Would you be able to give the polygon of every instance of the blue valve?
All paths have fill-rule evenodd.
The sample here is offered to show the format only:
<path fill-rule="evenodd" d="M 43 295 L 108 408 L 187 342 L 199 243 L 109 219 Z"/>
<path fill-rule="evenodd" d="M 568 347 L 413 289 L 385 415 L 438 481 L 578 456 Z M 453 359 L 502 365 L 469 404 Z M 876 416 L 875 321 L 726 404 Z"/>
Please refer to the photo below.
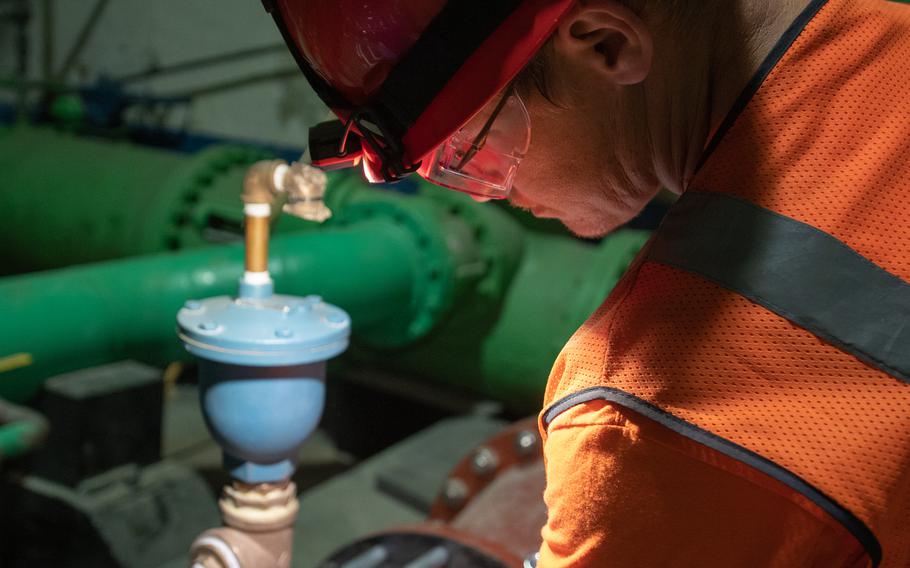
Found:
<path fill-rule="evenodd" d="M 289 478 L 294 472 L 300 447 L 318 425 L 324 407 L 326 362 L 344 351 L 349 344 L 350 318 L 345 312 L 315 296 L 303 297 L 248 293 L 242 287 L 240 298 L 224 296 L 187 302 L 178 315 L 179 334 L 187 350 L 200 359 L 200 395 L 204 417 L 213 437 L 223 447 L 225 466 L 234 478 L 247 483 L 273 483 Z"/>

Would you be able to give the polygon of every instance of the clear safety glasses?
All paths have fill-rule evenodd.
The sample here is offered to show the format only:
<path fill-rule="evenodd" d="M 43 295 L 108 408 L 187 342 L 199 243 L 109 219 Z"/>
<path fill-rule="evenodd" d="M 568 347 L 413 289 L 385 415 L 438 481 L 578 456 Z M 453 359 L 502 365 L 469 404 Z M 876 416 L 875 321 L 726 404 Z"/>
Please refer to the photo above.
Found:
<path fill-rule="evenodd" d="M 419 172 L 422 177 L 434 183 L 485 199 L 504 199 L 508 197 L 519 165 L 529 149 L 531 130 L 530 119 L 526 106 L 516 90 L 510 86 L 495 105 L 488 105 L 424 160 Z"/>

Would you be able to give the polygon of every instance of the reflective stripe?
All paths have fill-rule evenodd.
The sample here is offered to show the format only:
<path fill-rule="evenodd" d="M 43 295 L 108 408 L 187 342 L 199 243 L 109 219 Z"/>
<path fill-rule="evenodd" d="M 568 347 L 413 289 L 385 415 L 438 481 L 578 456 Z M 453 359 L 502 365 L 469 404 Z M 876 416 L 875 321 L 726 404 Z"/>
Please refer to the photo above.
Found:
<path fill-rule="evenodd" d="M 664 264 L 697 274 L 751 300 L 870 365 L 903 381 L 910 382 L 910 285 L 876 265 L 834 237 L 811 226 L 725 194 L 688 191 L 672 209 L 652 242 L 647 260 Z"/>
<path fill-rule="evenodd" d="M 847 509 L 792 472 L 754 452 L 681 419 L 644 400 L 618 389 L 607 387 L 593 387 L 573 394 L 551 405 L 543 415 L 544 428 L 548 427 L 553 420 L 562 413 L 577 405 L 594 400 L 603 400 L 631 410 L 666 427 L 675 432 L 749 466 L 779 481 L 809 499 L 846 528 L 864 548 L 875 566 L 881 562 L 882 551 L 879 541 L 866 524 Z"/>

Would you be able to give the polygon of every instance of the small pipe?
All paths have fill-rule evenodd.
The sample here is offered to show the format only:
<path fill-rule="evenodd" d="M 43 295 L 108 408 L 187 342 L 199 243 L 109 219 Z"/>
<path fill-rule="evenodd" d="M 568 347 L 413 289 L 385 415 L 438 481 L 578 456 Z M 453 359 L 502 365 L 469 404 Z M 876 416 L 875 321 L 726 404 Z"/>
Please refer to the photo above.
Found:
<path fill-rule="evenodd" d="M 233 62 L 239 60 L 279 52 L 286 52 L 287 46 L 282 43 L 251 48 L 193 59 L 165 66 L 153 66 L 143 71 L 123 76 L 116 80 L 117 83 L 127 83 L 156 78 L 163 75 L 179 73 Z"/>
<path fill-rule="evenodd" d="M 300 73 L 299 68 L 285 68 L 272 71 L 267 71 L 236 79 L 232 79 L 174 94 L 173 97 L 180 98 L 197 99 L 222 93 L 266 82 L 289 79 L 299 77 Z"/>
<path fill-rule="evenodd" d="M 42 45 L 43 43 L 42 56 L 42 79 L 49 82 L 53 76 L 53 64 L 55 31 L 54 0 L 42 0 L 41 5 Z"/>
<path fill-rule="evenodd" d="M 0 398 L 0 459 L 22 455 L 35 449 L 43 443 L 49 431 L 49 425 L 47 419 L 37 412 L 25 407 L 16 405 Z"/>
<path fill-rule="evenodd" d="M 241 296 L 270 295 L 272 282 L 268 270 L 270 220 L 273 203 L 281 188 L 279 172 L 285 171 L 288 167 L 282 160 L 258 162 L 249 169 L 244 179 L 242 197 L 244 203 L 245 245 L 245 270 L 241 285 Z"/>
<path fill-rule="evenodd" d="M 245 263 L 245 270 L 249 273 L 263 273 L 268 271 L 268 259 L 270 216 L 270 206 L 263 204 L 248 204 L 245 208 L 245 238 L 246 242 Z"/>
<path fill-rule="evenodd" d="M 287 203 L 284 208 L 285 212 L 305 219 L 320 222 L 326 220 L 331 214 L 324 204 L 323 197 L 325 190 L 326 178 L 324 173 L 305 164 L 295 163 L 290 165 L 280 160 L 257 162 L 248 171 L 244 179 L 242 198 L 244 204 L 246 247 L 246 257 L 245 268 L 248 275 L 261 275 L 268 272 L 269 223 L 273 206 L 279 194 L 287 198 Z M 246 277 L 248 283 L 255 284 Z"/>
<path fill-rule="evenodd" d="M 97 0 L 90 14 L 81 28 L 75 41 L 56 75 L 57 81 L 64 81 L 81 54 L 83 50 L 88 43 L 95 29 L 110 0 Z"/>

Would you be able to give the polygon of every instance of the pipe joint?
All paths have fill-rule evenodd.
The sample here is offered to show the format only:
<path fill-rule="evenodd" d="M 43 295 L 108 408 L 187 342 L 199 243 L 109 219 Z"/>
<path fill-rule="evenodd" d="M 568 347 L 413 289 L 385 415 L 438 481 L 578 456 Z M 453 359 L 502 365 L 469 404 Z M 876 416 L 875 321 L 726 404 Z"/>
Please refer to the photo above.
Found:
<path fill-rule="evenodd" d="M 267 532 L 280 530 L 291 526 L 295 520 L 300 507 L 296 495 L 296 486 L 292 481 L 274 484 L 247 484 L 236 481 L 232 486 L 226 486 L 219 505 L 227 525 L 236 529 L 252 532 Z"/>
<path fill-rule="evenodd" d="M 272 205 L 280 189 L 276 181 L 282 178 L 280 174 L 288 168 L 286 162 L 279 160 L 259 161 L 249 168 L 244 179 L 242 197 L 243 204 L 259 204 Z"/>
<path fill-rule="evenodd" d="M 333 215 L 324 202 L 327 180 L 326 174 L 317 168 L 301 162 L 295 162 L 290 165 L 280 160 L 258 162 L 250 168 L 245 178 L 242 199 L 246 205 L 272 205 L 280 195 L 286 199 L 283 209 L 285 213 L 307 220 L 322 223 Z"/>
<path fill-rule="evenodd" d="M 271 484 L 248 484 L 236 482 L 231 486 L 226 486 L 219 504 L 227 527 L 210 530 L 199 536 L 191 547 L 191 561 L 194 567 L 211 568 L 288 568 L 290 563 L 293 534 L 292 526 L 299 510 L 295 483 L 288 481 Z"/>
<path fill-rule="evenodd" d="M 198 537 L 190 548 L 191 568 L 290 568 L 292 529 L 288 528 L 272 533 L 252 534 L 227 527 L 207 531 Z"/>

